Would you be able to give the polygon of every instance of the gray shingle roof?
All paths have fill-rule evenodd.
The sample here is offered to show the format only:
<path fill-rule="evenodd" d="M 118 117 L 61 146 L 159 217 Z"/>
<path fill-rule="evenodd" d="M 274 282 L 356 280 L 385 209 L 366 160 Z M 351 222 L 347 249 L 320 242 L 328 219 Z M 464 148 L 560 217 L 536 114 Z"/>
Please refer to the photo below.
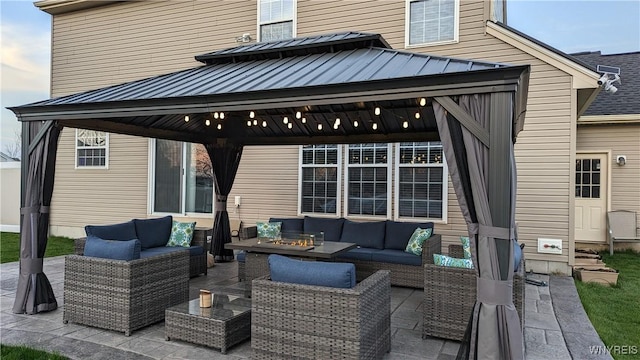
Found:
<path fill-rule="evenodd" d="M 589 65 L 595 69 L 599 65 L 606 65 L 620 68 L 621 84 L 617 83 L 614 85 L 619 89 L 616 93 L 612 94 L 601 91 L 584 115 L 605 115 L 640 114 L 640 52 L 603 55 L 599 52 L 587 52 L 572 54 L 572 56 Z"/>

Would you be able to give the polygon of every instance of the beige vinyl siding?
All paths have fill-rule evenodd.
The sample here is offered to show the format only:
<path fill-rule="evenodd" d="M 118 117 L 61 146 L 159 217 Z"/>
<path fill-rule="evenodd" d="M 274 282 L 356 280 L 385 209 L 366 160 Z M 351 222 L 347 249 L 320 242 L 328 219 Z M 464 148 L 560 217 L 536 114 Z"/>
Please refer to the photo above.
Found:
<path fill-rule="evenodd" d="M 235 46 L 235 37 L 248 32 L 255 38 L 257 27 L 257 0 L 242 1 L 194 2 L 128 2 L 55 16 L 53 23 L 53 58 L 52 89 L 54 96 L 100 87 L 196 66 L 194 55 Z M 563 250 L 563 255 L 537 255 L 535 251 L 538 236 L 563 239 L 563 249 L 569 249 L 568 244 L 571 226 L 570 210 L 573 145 L 572 140 L 575 136 L 575 117 L 572 113 L 571 77 L 558 69 L 484 32 L 484 4 L 482 0 L 462 0 L 460 4 L 460 34 L 458 43 L 438 46 L 412 47 L 406 50 L 421 53 L 515 64 L 532 64 L 527 116 L 524 131 L 520 133 L 515 147 L 518 166 L 518 192 L 517 215 L 521 241 L 527 244 L 525 251 L 527 258 L 567 262 L 569 253 Z M 230 218 L 239 218 L 249 224 L 275 216 L 296 216 L 298 209 L 298 146 L 266 146 L 245 148 L 228 206 Z M 405 49 L 405 1 L 325 0 L 298 0 L 297 5 L 297 36 L 350 30 L 379 33 L 396 49 Z M 131 180 L 131 174 L 136 176 L 137 202 L 115 201 L 108 208 L 119 217 L 147 216 L 147 140 L 134 138 L 128 142 L 137 153 L 132 159 L 121 159 L 112 153 L 108 173 L 119 166 L 119 161 L 135 162 L 136 171 L 122 177 L 109 177 L 109 184 L 116 188 Z M 78 214 L 85 215 L 91 207 L 73 208 L 85 198 L 77 196 L 68 191 L 61 197 L 58 187 L 61 182 L 79 183 L 68 163 L 57 167 L 56 199 L 52 213 L 55 224 L 88 222 L 77 218 Z M 455 242 L 467 231 L 454 192 L 450 185 L 448 196 L 448 224 L 436 224 L 436 231 L 444 235 L 445 242 Z M 62 138 L 60 154 L 71 152 L 68 137 Z M 235 195 L 243 196 L 240 209 L 234 209 L 232 200 Z M 114 218 L 106 215 L 90 219 L 96 222 L 111 222 Z M 101 173 L 81 178 L 89 182 L 100 177 Z"/>
<path fill-rule="evenodd" d="M 611 151 L 611 158 L 608 165 L 611 170 L 611 210 L 630 210 L 640 214 L 640 124 L 631 124 L 625 125 L 607 124 L 605 125 L 587 125 L 578 127 L 577 146 L 577 151 Z M 616 165 L 616 155 L 626 155 L 627 159 L 625 166 Z M 640 227 L 640 218 L 636 226 Z"/>

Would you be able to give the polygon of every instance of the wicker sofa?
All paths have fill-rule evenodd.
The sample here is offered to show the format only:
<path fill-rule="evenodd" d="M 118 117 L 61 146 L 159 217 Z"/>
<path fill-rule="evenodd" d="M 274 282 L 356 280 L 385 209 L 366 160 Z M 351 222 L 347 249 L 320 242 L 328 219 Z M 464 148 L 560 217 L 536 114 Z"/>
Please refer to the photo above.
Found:
<path fill-rule="evenodd" d="M 390 350 L 391 335 L 390 320 L 390 271 L 378 271 L 350 289 L 305 285 L 272 281 L 268 279 L 253 279 L 252 292 L 252 324 L 251 337 L 252 359 L 379 359 Z"/>
<path fill-rule="evenodd" d="M 424 272 L 423 337 L 429 336 L 461 341 L 466 330 L 476 299 L 477 290 L 475 270 L 471 269 L 439 266 L 434 264 L 432 260 L 424 266 Z M 514 275 L 513 300 L 521 321 L 521 325 L 524 326 L 525 286 L 525 271 L 524 258 L 522 257 L 517 271 Z M 464 258 L 462 245 L 455 245 L 449 245 L 449 256 L 456 258 Z"/>
<path fill-rule="evenodd" d="M 65 259 L 64 303 L 63 323 L 70 322 L 122 332 L 127 336 L 133 331 L 165 319 L 165 308 L 187 301 L 189 289 L 189 252 L 186 249 L 135 260 L 116 260 L 77 255 L 68 255 Z"/>
<path fill-rule="evenodd" d="M 95 233 L 102 239 L 117 240 L 121 240 L 140 239 L 142 243 L 142 249 L 140 253 L 140 258 L 154 256 L 159 254 L 177 251 L 182 251 L 185 247 L 171 247 L 165 246 L 168 240 L 171 230 L 171 225 L 167 228 L 166 224 L 172 222 L 172 216 L 162 218 L 138 220 L 136 219 L 125 223 L 108 225 L 96 226 L 87 225 L 85 229 L 88 235 Z M 207 275 L 206 236 L 205 232 L 199 231 L 195 231 L 189 249 L 189 268 L 190 278 L 201 274 Z M 79 238 L 74 241 L 76 255 L 83 255 L 87 237 Z M 146 239 L 146 243 L 150 245 L 145 246 L 144 239 Z M 162 228 L 165 230 L 158 230 Z"/>
<path fill-rule="evenodd" d="M 441 236 L 437 234 L 432 235 L 423 247 L 421 256 L 414 255 L 404 251 L 409 239 L 416 228 L 433 228 L 433 223 L 416 223 L 389 221 L 367 222 L 354 222 L 341 218 L 337 219 L 321 218 L 307 216 L 303 218 L 271 218 L 268 222 L 281 222 L 281 233 L 315 233 L 324 232 L 324 241 L 331 241 L 352 242 L 358 244 L 358 248 L 351 250 L 332 261 L 339 261 L 352 263 L 356 266 L 357 276 L 360 281 L 380 270 L 391 270 L 391 285 L 418 288 L 424 288 L 424 264 L 433 262 L 433 254 L 441 253 Z M 238 268 L 239 278 L 243 281 L 245 272 L 243 259 L 247 255 L 240 253 L 238 257 Z"/>

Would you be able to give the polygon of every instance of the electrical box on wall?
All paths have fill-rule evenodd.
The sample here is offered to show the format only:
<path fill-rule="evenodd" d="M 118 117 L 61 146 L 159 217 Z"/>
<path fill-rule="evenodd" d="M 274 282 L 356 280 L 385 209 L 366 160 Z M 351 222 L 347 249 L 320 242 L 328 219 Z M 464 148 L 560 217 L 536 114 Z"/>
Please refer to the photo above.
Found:
<path fill-rule="evenodd" d="M 562 254 L 562 240 L 560 239 L 538 238 L 538 253 Z"/>

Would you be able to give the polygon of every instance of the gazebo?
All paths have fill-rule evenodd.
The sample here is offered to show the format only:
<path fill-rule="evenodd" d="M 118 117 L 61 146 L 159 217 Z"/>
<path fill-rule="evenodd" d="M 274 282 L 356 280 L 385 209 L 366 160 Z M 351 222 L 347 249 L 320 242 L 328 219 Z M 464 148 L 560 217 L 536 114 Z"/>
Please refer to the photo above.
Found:
<path fill-rule="evenodd" d="M 530 67 L 425 55 L 395 50 L 378 34 L 347 32 L 242 46 L 195 56 L 204 65 L 177 72 L 11 108 L 21 122 L 23 139 L 20 277 L 13 312 L 33 314 L 55 309 L 57 304 L 49 282 L 42 269 L 49 225 L 49 210 L 53 189 L 58 136 L 63 126 L 204 144 L 212 161 L 216 194 L 213 252 L 221 260 L 233 255 L 224 249 L 224 243 L 231 241 L 226 205 L 244 147 L 254 145 L 342 144 L 372 142 L 441 141 L 451 177 L 472 241 L 473 260 L 478 277 L 478 294 L 469 330 L 470 346 L 462 346 L 459 357 L 524 359 L 523 335 L 512 299 L 513 260 L 512 245 L 514 241 L 516 178 L 513 144 L 524 123 Z"/>

